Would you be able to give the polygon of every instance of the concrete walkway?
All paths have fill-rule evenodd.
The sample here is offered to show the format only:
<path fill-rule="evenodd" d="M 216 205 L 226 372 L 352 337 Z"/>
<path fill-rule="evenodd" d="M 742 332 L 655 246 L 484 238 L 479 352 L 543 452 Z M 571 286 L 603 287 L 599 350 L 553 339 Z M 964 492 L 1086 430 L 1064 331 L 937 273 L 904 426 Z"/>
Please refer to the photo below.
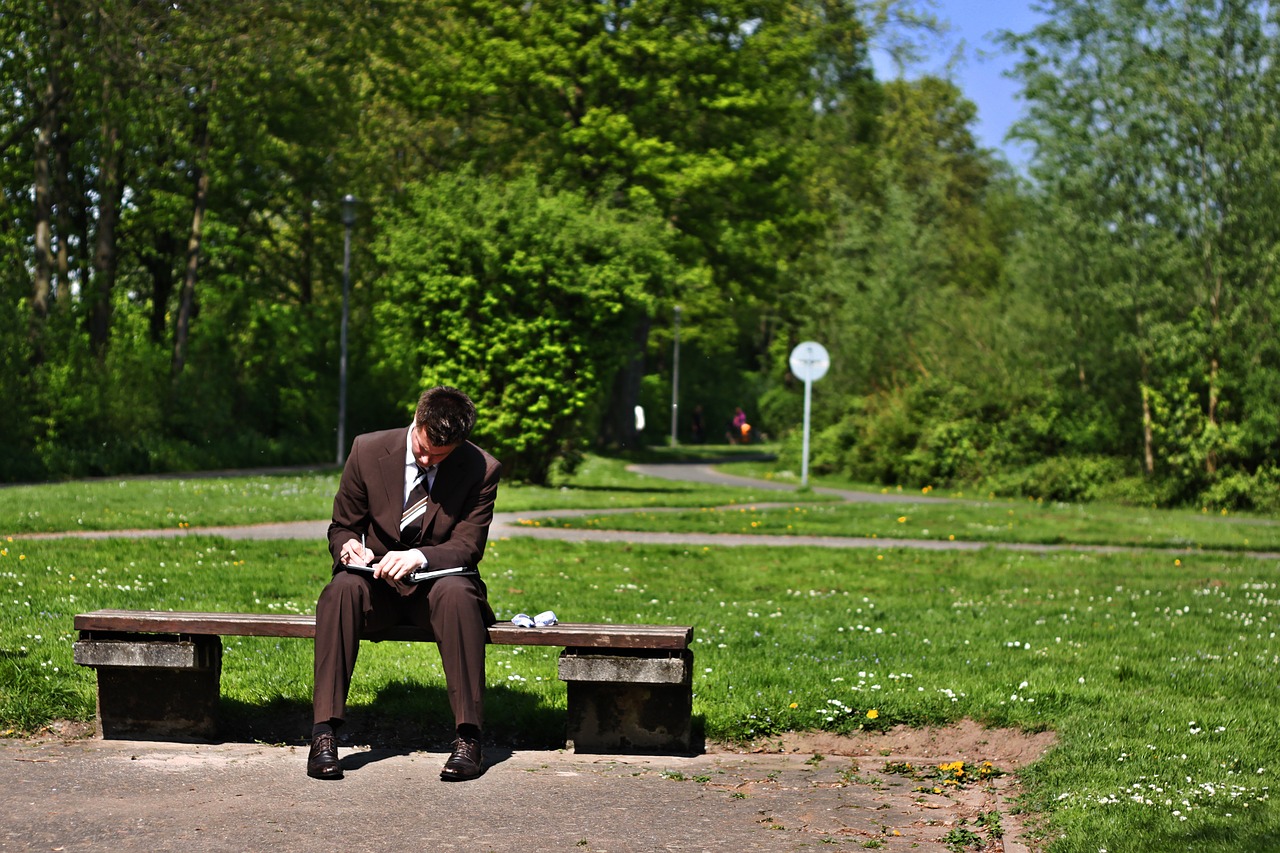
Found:
<path fill-rule="evenodd" d="M 971 826 L 979 813 L 997 810 L 1004 816 L 1005 840 L 983 850 L 1023 853 L 1011 799 L 1016 792 L 1011 776 L 943 796 L 912 794 L 913 780 L 885 770 L 888 762 L 950 761 L 885 748 L 868 755 L 814 757 L 814 752 L 752 753 L 709 752 L 695 757 L 577 756 L 564 751 L 513 752 L 487 748 L 488 771 L 472 783 L 443 783 L 437 777 L 446 754 L 359 749 L 341 751 L 346 778 L 324 782 L 304 776 L 306 748 L 248 743 L 192 744 L 91 740 L 0 741 L 0 851 L 163 851 L 311 853 L 318 851 L 585 851 L 592 853 L 647 851 L 763 851 L 770 853 L 873 847 L 886 851 L 944 853 L 944 836 L 964 820 Z"/>

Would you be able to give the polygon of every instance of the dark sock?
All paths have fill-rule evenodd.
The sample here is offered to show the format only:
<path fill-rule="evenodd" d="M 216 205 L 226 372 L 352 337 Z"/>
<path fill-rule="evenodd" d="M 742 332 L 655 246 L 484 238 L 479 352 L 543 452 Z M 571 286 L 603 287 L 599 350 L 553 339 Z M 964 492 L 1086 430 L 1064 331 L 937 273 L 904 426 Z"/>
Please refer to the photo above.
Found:
<path fill-rule="evenodd" d="M 481 737 L 481 731 L 479 727 L 472 724 L 462 724 L 457 726 L 457 735 L 465 739 L 478 741 Z"/>
<path fill-rule="evenodd" d="M 327 721 L 315 723 L 313 726 L 312 737 L 322 734 L 334 734 L 343 721 L 332 719 Z"/>

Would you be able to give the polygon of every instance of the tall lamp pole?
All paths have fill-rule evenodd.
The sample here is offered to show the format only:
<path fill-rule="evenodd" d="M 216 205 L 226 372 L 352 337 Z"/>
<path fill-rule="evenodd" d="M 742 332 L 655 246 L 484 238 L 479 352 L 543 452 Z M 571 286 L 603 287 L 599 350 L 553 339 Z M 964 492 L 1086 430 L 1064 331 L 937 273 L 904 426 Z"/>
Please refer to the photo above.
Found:
<path fill-rule="evenodd" d="M 347 402 L 348 330 L 349 314 L 350 268 L 351 237 L 353 226 L 356 220 L 357 197 L 348 193 L 341 201 L 341 220 L 344 226 L 344 241 L 342 283 L 342 303 L 340 335 L 339 386 L 336 462 L 339 466 L 344 463 L 346 450 L 345 433 Z"/>
<path fill-rule="evenodd" d="M 679 381 L 679 356 L 681 308 L 677 303 L 674 307 L 674 339 L 673 372 L 671 430 L 671 446 L 676 447 L 678 443 L 678 403 Z"/>

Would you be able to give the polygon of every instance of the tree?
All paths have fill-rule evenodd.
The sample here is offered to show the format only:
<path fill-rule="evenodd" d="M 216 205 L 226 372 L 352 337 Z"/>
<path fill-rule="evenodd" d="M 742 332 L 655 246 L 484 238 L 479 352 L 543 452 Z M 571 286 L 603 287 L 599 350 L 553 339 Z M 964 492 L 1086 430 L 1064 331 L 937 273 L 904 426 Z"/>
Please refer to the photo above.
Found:
<path fill-rule="evenodd" d="M 1278 367 L 1269 346 L 1275 272 L 1271 259 L 1280 231 L 1265 211 L 1274 194 L 1276 85 L 1274 39 L 1268 36 L 1268 6 L 1245 0 L 1189 0 L 1177 3 L 1059 1 L 1047 4 L 1045 22 L 1024 36 L 1008 38 L 1023 53 L 1019 73 L 1026 83 L 1030 112 L 1019 132 L 1037 146 L 1034 171 L 1059 222 L 1090 234 L 1052 261 L 1061 268 L 1103 267 L 1098 278 L 1067 277 L 1058 295 L 1068 315 L 1093 318 L 1119 310 L 1127 320 L 1110 338 L 1093 333 L 1079 337 L 1078 365 L 1092 359 L 1082 351 L 1091 346 L 1125 364 L 1124 400 L 1111 398 L 1117 411 L 1141 411 L 1141 421 L 1129 429 L 1148 473 L 1169 478 L 1184 499 L 1217 481 L 1224 465 L 1253 473 L 1279 445 L 1280 429 L 1250 416 L 1254 406 L 1272 407 L 1269 401 L 1248 394 L 1250 375 Z"/>
<path fill-rule="evenodd" d="M 429 36 L 398 45 L 392 76 L 400 113 L 421 116 L 419 144 L 408 156 L 434 166 L 470 165 L 482 173 L 514 174 L 531 167 L 546 185 L 613 195 L 610 204 L 653 206 L 677 229 L 674 249 L 686 274 L 680 287 L 671 290 L 710 352 L 729 352 L 750 364 L 767 349 L 767 336 L 758 333 L 794 284 L 788 272 L 823 219 L 805 178 L 812 164 L 815 103 L 833 106 L 856 89 L 847 83 L 866 62 L 863 31 L 852 4 L 835 1 L 793 3 L 774 0 L 579 3 L 566 0 L 519 5 L 499 0 L 471 0 L 424 8 Z M 621 445 L 633 444 L 631 416 L 645 363 L 635 360 L 614 390 L 608 434 Z M 638 315 L 627 337 L 638 356 L 645 354 L 652 318 Z"/>
<path fill-rule="evenodd" d="M 408 187 L 402 207 L 387 212 L 379 225 L 378 259 L 387 271 L 372 318 L 378 330 L 375 379 L 411 403 L 420 388 L 442 383 L 461 387 L 473 397 L 482 413 L 477 435 L 503 463 L 506 477 L 546 484 L 557 461 L 571 466 L 595 435 L 606 390 L 631 353 L 625 343 L 630 329 L 652 310 L 651 300 L 672 278 L 671 235 L 661 218 L 589 199 L 580 190 L 545 191 L 532 173 L 505 179 L 456 172 Z"/>

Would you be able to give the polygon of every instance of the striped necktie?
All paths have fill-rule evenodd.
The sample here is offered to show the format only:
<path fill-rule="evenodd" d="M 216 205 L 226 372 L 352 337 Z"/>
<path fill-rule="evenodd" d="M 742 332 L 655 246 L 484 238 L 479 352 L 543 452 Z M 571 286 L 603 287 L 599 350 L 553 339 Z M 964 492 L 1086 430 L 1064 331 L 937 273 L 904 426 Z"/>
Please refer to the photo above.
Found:
<path fill-rule="evenodd" d="M 406 540 L 406 533 L 425 513 L 429 499 L 429 489 L 428 470 L 420 467 L 418 477 L 411 489 L 403 511 L 400 525 L 401 539 Z"/>

